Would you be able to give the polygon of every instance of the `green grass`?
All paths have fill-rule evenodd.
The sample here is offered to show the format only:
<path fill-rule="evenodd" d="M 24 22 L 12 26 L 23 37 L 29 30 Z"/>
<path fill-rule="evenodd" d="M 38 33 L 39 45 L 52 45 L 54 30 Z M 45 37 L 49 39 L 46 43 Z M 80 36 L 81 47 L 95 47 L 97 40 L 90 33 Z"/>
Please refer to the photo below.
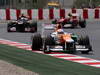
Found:
<path fill-rule="evenodd" d="M 45 55 L 36 53 L 29 51 L 28 51 L 14 47 L 8 46 L 9 45 L 4 45 L 0 44 L 0 59 L 3 60 L 7 61 L 8 62 L 24 68 L 29 70 L 40 74 L 41 75 L 100 75 L 100 69 L 92 67 L 91 67 L 84 65 L 76 63 L 69 61 L 65 61 L 67 60 L 60 59 Z"/>

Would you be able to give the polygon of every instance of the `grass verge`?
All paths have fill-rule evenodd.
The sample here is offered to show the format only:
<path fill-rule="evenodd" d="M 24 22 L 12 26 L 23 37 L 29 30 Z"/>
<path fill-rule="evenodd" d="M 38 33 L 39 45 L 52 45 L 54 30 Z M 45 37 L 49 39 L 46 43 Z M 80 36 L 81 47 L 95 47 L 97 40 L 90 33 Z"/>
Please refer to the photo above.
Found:
<path fill-rule="evenodd" d="M 14 47 L 13 47 L 6 45 L 0 44 L 0 59 L 3 60 L 7 61 L 8 62 L 24 68 L 29 70 L 40 74 L 41 75 L 100 75 L 100 69 L 84 65 L 80 64 L 65 60 L 56 58 L 49 56 L 41 54 L 36 53 L 29 51 L 28 51 Z"/>

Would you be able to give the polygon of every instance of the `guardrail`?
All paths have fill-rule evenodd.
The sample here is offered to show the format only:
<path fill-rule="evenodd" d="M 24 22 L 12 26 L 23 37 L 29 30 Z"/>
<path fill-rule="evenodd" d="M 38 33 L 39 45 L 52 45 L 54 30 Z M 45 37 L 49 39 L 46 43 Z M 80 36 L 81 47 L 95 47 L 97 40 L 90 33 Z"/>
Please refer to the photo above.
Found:
<path fill-rule="evenodd" d="M 25 13 L 24 14 L 29 16 L 30 19 L 37 19 L 41 20 L 46 19 L 52 19 L 56 18 L 67 17 L 68 13 L 74 13 L 78 14 L 82 16 L 82 18 L 87 19 L 100 19 L 100 9 L 99 8 L 91 9 L 86 9 L 88 8 L 82 9 L 77 9 L 73 8 L 75 9 L 0 9 L 0 20 L 7 20 L 18 19 L 18 18 L 21 13 Z"/>

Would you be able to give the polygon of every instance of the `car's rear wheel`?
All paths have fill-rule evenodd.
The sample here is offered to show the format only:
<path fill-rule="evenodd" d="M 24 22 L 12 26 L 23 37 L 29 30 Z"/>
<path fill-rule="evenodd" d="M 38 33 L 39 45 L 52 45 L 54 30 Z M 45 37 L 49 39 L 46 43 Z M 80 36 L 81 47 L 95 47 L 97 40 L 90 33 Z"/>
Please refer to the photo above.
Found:
<path fill-rule="evenodd" d="M 37 22 L 34 22 L 30 24 L 31 32 L 36 32 L 37 30 Z"/>
<path fill-rule="evenodd" d="M 83 20 L 79 21 L 79 26 L 82 28 L 86 28 L 86 20 Z"/>
<path fill-rule="evenodd" d="M 10 27 L 9 25 L 7 28 L 7 32 L 11 32 Z"/>
<path fill-rule="evenodd" d="M 89 49 L 87 50 L 81 51 L 82 54 L 88 54 L 91 50 L 92 52 L 92 47 L 90 43 L 89 37 L 87 35 L 85 36 L 81 36 L 79 40 L 78 41 L 79 45 L 82 45 L 86 47 L 87 48 Z"/>
<path fill-rule="evenodd" d="M 76 28 L 78 24 L 77 21 L 73 21 L 72 24 L 71 28 Z"/>
<path fill-rule="evenodd" d="M 57 24 L 57 19 L 56 19 L 52 21 L 52 24 Z"/>
<path fill-rule="evenodd" d="M 11 28 L 13 23 L 11 22 L 12 23 L 8 23 L 7 28 L 7 32 L 11 32 L 10 28 Z"/>
<path fill-rule="evenodd" d="M 40 49 L 42 46 L 42 38 L 40 34 L 35 33 L 32 37 L 32 50 L 40 50 Z"/>

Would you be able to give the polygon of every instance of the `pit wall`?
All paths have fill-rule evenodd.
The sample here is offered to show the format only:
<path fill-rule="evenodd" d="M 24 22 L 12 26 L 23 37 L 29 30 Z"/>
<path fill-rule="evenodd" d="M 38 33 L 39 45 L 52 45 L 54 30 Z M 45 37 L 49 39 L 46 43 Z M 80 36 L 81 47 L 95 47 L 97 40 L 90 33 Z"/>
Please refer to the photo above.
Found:
<path fill-rule="evenodd" d="M 21 13 L 25 13 L 24 14 L 29 16 L 30 19 L 35 19 L 39 20 L 52 19 L 56 18 L 67 17 L 68 15 L 68 13 L 78 13 L 76 14 L 81 15 L 82 18 L 87 19 L 100 19 L 100 8 L 90 9 L 84 8 L 86 9 L 77 9 L 73 8 L 75 9 L 19 9 L 21 10 L 17 9 L 0 9 L 0 20 L 11 20 L 18 19 L 18 18 Z"/>

